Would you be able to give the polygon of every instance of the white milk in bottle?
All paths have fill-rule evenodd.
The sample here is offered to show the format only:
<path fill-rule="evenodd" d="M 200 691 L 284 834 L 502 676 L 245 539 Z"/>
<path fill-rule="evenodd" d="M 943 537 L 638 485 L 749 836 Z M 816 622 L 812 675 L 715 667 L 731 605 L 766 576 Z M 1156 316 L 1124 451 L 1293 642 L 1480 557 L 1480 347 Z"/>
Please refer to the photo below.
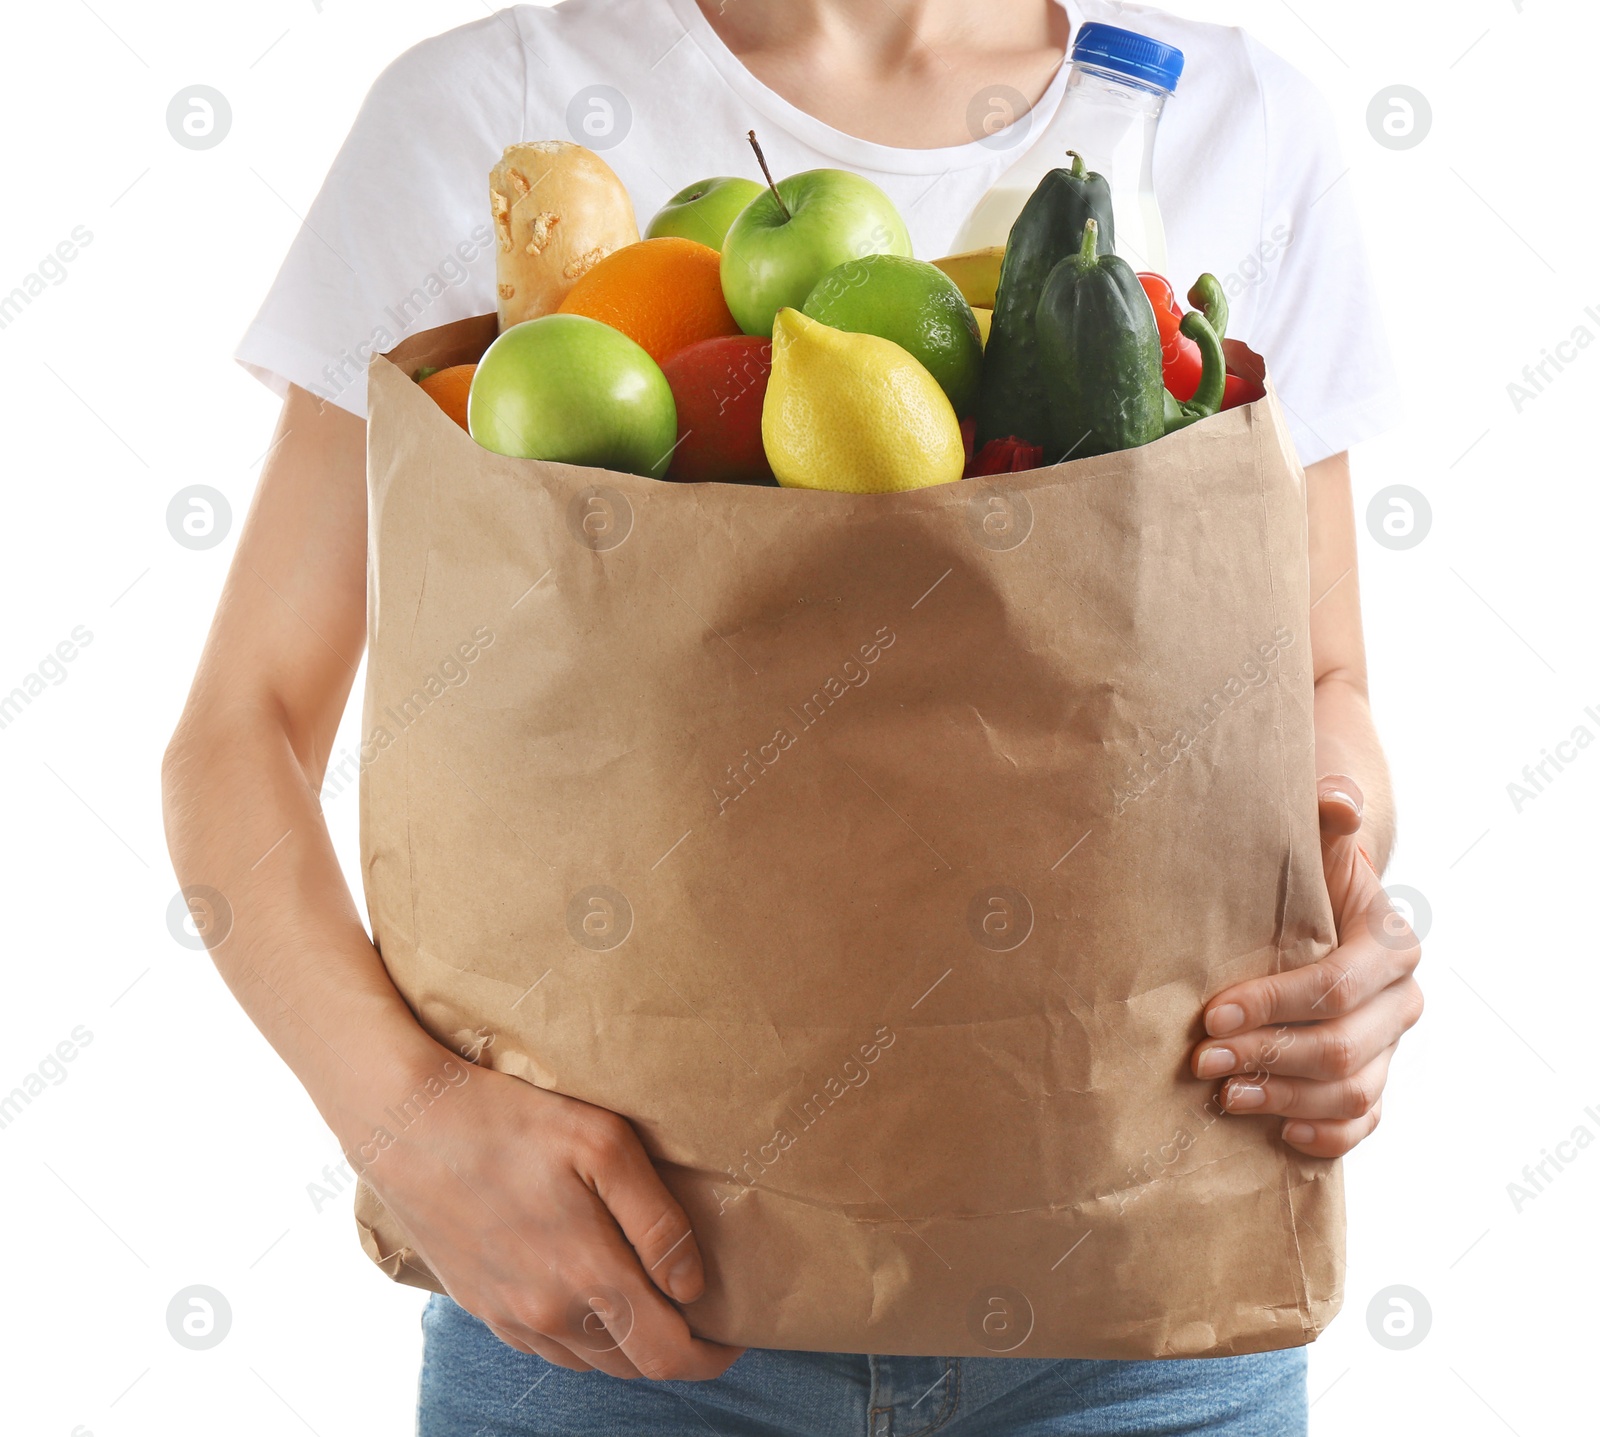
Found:
<path fill-rule="evenodd" d="M 1165 101 L 1175 89 L 1183 68 L 1183 53 L 1178 49 L 1134 32 L 1101 23 L 1087 23 L 1076 34 L 1070 59 L 1071 68 L 1063 97 L 1048 126 L 1026 154 L 1001 175 L 970 215 L 951 248 L 952 254 L 1005 244 L 1017 215 L 1047 171 L 1068 165 L 1068 150 L 1081 154 L 1088 168 L 1105 176 L 1112 192 L 1116 254 L 1138 270 L 1165 274 L 1167 265 L 1165 236 L 1153 183 L 1154 141 Z"/>

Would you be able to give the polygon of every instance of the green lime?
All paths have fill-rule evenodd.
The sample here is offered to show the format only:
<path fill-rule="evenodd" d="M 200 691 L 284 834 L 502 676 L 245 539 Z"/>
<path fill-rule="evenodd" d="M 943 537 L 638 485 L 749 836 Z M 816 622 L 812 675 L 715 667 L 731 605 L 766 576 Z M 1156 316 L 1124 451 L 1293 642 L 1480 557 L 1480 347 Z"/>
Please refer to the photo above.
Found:
<path fill-rule="evenodd" d="M 932 374 L 960 418 L 972 413 L 978 396 L 983 349 L 976 317 L 954 282 L 932 264 L 899 255 L 873 254 L 841 264 L 821 276 L 802 307 L 803 315 L 841 331 L 874 335 L 902 346 Z"/>

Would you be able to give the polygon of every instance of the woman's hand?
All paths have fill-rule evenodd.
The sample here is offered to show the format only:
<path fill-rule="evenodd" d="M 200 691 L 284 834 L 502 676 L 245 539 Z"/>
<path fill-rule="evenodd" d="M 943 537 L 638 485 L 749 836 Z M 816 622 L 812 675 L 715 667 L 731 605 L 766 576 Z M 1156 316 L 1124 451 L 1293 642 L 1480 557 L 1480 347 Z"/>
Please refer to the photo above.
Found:
<path fill-rule="evenodd" d="M 1310 1156 L 1334 1157 L 1346 1154 L 1377 1127 L 1389 1065 L 1401 1037 L 1421 1016 L 1424 1000 L 1413 974 L 1421 955 L 1418 939 L 1387 898 L 1377 874 L 1357 843 L 1363 799 L 1359 787 L 1347 776 L 1329 776 L 1318 787 L 1325 878 L 1336 921 L 1338 946 L 1320 963 L 1234 985 L 1216 994 L 1204 1009 L 1208 1039 L 1193 1052 L 1193 1073 L 1200 1078 L 1225 1077 L 1219 1098 L 1227 1113 L 1283 1116 L 1282 1140 Z"/>
<path fill-rule="evenodd" d="M 615 1114 L 500 1073 L 445 1058 L 444 1091 L 421 1116 L 360 1168 L 452 1298 L 511 1346 L 577 1372 L 597 1368 L 620 1378 L 707 1379 L 719 1376 L 742 1351 L 692 1337 L 683 1315 L 666 1298 L 691 1302 L 705 1286 L 701 1259 L 687 1216 L 662 1182 L 631 1126 Z M 347 1151 L 358 1152 L 364 1139 L 345 1134 Z"/>

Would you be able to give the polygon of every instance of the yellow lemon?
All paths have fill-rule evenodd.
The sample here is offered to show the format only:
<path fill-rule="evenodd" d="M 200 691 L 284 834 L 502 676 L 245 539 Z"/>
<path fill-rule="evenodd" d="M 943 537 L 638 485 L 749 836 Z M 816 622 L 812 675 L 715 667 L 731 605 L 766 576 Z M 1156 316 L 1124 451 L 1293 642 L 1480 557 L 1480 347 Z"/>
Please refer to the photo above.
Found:
<path fill-rule="evenodd" d="M 948 399 L 930 372 L 897 343 L 876 336 L 839 331 L 788 308 L 778 311 L 773 330 L 772 369 L 763 407 L 762 434 L 767 457 L 781 486 L 855 493 L 901 492 L 961 480 L 965 457 L 958 420 Z"/>

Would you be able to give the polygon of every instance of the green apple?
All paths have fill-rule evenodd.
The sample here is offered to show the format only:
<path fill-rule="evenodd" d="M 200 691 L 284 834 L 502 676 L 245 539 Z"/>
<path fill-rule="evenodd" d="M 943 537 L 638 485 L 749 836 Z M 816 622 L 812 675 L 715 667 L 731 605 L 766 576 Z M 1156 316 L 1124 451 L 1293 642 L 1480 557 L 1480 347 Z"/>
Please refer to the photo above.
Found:
<path fill-rule="evenodd" d="M 670 386 L 658 365 L 643 348 L 614 328 L 586 316 L 553 314 L 519 323 L 502 332 L 480 359 L 468 397 L 469 433 L 481 446 L 503 455 L 606 468 L 659 478 L 666 472 L 676 439 L 676 409 Z"/>
<path fill-rule="evenodd" d="M 739 213 L 765 190 L 759 182 L 746 178 L 722 176 L 699 181 L 675 194 L 652 219 L 645 231 L 644 238 L 670 236 L 683 237 L 720 250 L 727 231 Z"/>
<path fill-rule="evenodd" d="M 801 308 L 820 278 L 839 264 L 871 254 L 912 255 L 908 231 L 889 197 L 871 181 L 845 170 L 819 169 L 795 174 L 770 186 L 738 215 L 723 241 L 721 275 L 724 295 L 734 318 L 745 333 L 770 337 L 779 308 Z"/>

